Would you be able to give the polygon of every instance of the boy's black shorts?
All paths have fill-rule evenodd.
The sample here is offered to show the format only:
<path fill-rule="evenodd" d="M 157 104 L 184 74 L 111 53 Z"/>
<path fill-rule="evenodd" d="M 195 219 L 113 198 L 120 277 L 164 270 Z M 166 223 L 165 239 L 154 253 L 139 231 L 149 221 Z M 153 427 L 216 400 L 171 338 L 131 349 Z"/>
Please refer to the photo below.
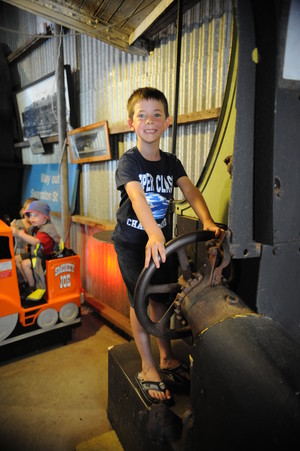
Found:
<path fill-rule="evenodd" d="M 134 292 L 136 283 L 140 274 L 144 267 L 145 259 L 145 248 L 135 248 L 129 244 L 124 244 L 114 241 L 114 245 L 117 255 L 120 270 L 128 292 L 128 295 L 131 307 L 134 307 Z M 178 278 L 177 264 L 173 262 L 175 259 L 170 256 L 166 262 L 161 264 L 161 268 L 157 269 L 151 280 L 151 284 L 165 284 L 173 282 L 177 282 Z M 164 294 L 152 294 L 150 298 L 157 302 L 168 303 L 170 302 L 170 297 L 168 293 Z"/>

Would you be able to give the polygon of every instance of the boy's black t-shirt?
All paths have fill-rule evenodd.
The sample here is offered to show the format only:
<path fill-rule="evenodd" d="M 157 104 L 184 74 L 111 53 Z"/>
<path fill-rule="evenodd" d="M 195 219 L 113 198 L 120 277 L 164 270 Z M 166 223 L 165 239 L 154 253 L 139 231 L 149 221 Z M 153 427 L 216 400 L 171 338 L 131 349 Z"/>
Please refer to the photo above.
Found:
<path fill-rule="evenodd" d="M 161 159 L 158 161 L 150 161 L 145 159 L 136 147 L 126 151 L 121 158 L 116 173 L 116 183 L 117 189 L 121 191 L 121 199 L 117 214 L 117 224 L 112 236 L 113 240 L 124 243 L 145 246 L 149 238 L 138 220 L 124 187 L 127 182 L 134 181 L 139 181 L 141 184 L 145 193 L 146 199 L 152 211 L 154 217 L 165 236 L 168 241 L 171 237 L 166 236 L 168 219 L 167 212 L 170 199 L 172 198 L 173 188 L 177 186 L 177 180 L 181 177 L 187 175 L 180 160 L 174 155 L 160 150 Z"/>

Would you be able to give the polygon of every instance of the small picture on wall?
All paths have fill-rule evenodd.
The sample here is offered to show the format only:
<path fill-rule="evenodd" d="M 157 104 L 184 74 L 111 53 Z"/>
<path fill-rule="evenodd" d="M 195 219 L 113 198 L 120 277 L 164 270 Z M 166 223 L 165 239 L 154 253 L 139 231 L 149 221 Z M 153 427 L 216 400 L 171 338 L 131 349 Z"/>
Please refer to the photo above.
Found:
<path fill-rule="evenodd" d="M 103 121 L 76 129 L 68 132 L 68 141 L 70 149 L 71 158 L 73 163 L 84 163 L 109 160 L 111 159 L 111 153 L 109 137 L 108 125 L 107 121 Z"/>

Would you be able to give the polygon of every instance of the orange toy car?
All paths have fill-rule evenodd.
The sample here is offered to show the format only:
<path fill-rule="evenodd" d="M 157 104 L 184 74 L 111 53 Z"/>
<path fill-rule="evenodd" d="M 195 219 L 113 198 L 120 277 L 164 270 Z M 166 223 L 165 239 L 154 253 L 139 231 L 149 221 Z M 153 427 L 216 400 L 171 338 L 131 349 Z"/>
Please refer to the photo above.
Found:
<path fill-rule="evenodd" d="M 57 328 L 81 324 L 81 298 L 80 257 L 76 255 L 61 257 L 46 261 L 46 292 L 41 300 L 34 302 L 28 302 L 20 296 L 14 253 L 14 246 L 11 228 L 0 220 L 0 346 Z"/>

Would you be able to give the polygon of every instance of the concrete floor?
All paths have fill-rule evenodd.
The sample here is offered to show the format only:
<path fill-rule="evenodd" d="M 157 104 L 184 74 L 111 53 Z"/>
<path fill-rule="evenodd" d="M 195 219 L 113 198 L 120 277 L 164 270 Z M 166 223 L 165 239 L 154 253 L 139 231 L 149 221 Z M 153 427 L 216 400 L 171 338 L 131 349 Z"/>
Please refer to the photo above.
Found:
<path fill-rule="evenodd" d="M 99 444 L 99 440 L 95 441 L 95 437 L 103 436 L 107 438 L 112 429 L 107 417 L 108 357 L 108 347 L 127 342 L 126 338 L 122 337 L 102 321 L 99 315 L 84 305 L 82 312 L 82 325 L 72 331 L 72 339 L 65 345 L 61 343 L 0 362 L 0 451 L 73 451 L 77 449 L 106 450 L 108 446 Z M 120 449 L 114 439 L 113 451 Z"/>

